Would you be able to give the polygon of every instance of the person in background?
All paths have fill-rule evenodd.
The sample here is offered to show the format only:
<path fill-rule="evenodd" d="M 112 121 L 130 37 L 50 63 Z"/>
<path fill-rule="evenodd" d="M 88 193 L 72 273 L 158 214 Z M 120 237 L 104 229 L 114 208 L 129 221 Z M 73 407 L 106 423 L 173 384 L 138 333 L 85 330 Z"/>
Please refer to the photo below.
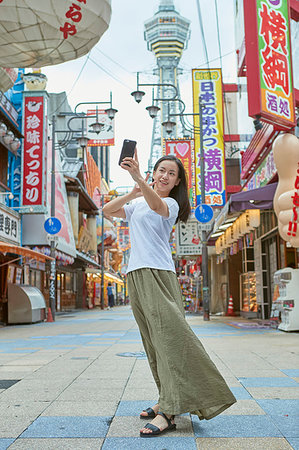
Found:
<path fill-rule="evenodd" d="M 138 324 L 150 367 L 159 392 L 158 403 L 140 413 L 140 418 L 154 418 L 151 422 L 146 424 L 140 431 L 140 437 L 151 437 L 158 436 L 162 433 L 176 429 L 175 415 L 186 413 L 196 414 L 201 419 L 211 419 L 233 404 L 236 400 L 223 378 L 185 319 L 181 291 L 176 274 L 169 243 L 170 234 L 174 225 L 178 221 L 187 222 L 190 212 L 190 207 L 185 170 L 181 161 L 173 155 L 164 156 L 155 163 L 152 183 L 147 183 L 149 175 L 144 179 L 141 175 L 136 150 L 133 158 L 125 157 L 120 167 L 129 172 L 136 184 L 129 194 L 119 197 L 106 204 L 103 209 L 105 214 L 126 219 L 129 224 L 131 243 L 131 250 L 127 273 L 127 280 L 132 311 Z M 142 201 L 126 204 L 139 197 L 143 197 Z"/>
<path fill-rule="evenodd" d="M 108 282 L 107 293 L 108 291 L 108 307 L 111 308 L 114 306 L 114 296 L 113 289 L 111 283 L 112 282 Z"/>

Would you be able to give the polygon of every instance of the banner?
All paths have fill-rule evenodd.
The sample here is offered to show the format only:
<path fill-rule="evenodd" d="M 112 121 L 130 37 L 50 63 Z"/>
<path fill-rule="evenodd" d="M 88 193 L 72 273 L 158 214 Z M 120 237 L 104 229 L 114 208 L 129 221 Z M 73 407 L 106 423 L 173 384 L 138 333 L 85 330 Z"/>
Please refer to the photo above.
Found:
<path fill-rule="evenodd" d="M 45 206 L 46 198 L 46 152 L 47 126 L 46 112 L 47 110 L 47 102 L 45 96 L 33 96 L 24 94 L 24 100 L 23 119 L 24 141 L 24 147 L 22 165 L 22 202 L 24 206 L 34 207 L 36 211 Z"/>
<path fill-rule="evenodd" d="M 245 35 L 248 95 L 249 116 L 254 117 L 259 116 L 265 121 L 273 124 L 280 125 L 280 129 L 287 130 L 295 126 L 295 119 L 291 56 L 290 35 L 289 6 L 287 0 L 244 0 Z"/>
<path fill-rule="evenodd" d="M 163 154 L 167 155 L 172 154 L 176 156 L 182 163 L 185 169 L 187 175 L 189 199 L 191 207 L 195 207 L 195 184 L 194 161 L 194 141 L 186 139 L 177 139 L 175 140 L 164 140 L 164 148 Z"/>
<path fill-rule="evenodd" d="M 203 146 L 205 166 L 205 203 L 213 207 L 220 207 L 224 205 L 226 201 L 225 155 L 223 133 L 223 107 L 222 80 L 221 69 L 192 69 L 193 103 L 194 121 L 194 125 L 199 131 L 194 134 L 195 158 L 195 173 L 196 195 L 197 206 L 201 203 L 201 184 L 200 161 L 200 139 L 199 97 L 202 99 L 202 114 L 203 128 L 202 132 L 203 138 Z"/>
<path fill-rule="evenodd" d="M 93 133 L 90 125 L 96 122 L 96 110 L 87 110 L 87 132 L 89 140 L 88 145 L 89 147 L 96 146 L 115 146 L 114 133 L 114 119 L 110 120 L 105 110 L 98 110 L 98 122 L 104 125 L 99 134 Z M 89 119 L 88 116 L 94 116 Z"/>

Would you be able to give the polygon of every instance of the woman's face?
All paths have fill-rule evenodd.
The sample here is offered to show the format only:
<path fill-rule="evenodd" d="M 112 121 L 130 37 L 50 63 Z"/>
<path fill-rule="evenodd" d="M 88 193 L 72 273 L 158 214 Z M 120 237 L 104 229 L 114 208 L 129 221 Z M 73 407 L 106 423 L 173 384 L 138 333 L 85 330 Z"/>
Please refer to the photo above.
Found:
<path fill-rule="evenodd" d="M 167 197 L 173 188 L 173 187 L 178 185 L 181 182 L 178 176 L 179 172 L 178 164 L 174 161 L 168 160 L 163 160 L 159 165 L 156 170 L 153 174 L 153 180 L 155 181 L 154 190 L 162 197 Z"/>

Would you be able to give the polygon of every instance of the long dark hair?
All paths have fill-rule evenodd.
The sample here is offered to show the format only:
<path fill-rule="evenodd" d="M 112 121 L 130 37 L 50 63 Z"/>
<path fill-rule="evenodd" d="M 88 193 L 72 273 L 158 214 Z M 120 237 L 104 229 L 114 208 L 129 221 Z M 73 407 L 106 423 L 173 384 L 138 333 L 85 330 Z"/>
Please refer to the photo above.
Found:
<path fill-rule="evenodd" d="M 188 220 L 191 210 L 190 204 L 188 196 L 187 179 L 184 167 L 182 163 L 178 158 L 173 155 L 165 155 L 160 158 L 155 164 L 154 169 L 154 173 L 158 168 L 159 164 L 163 161 L 172 161 L 176 162 L 179 170 L 178 175 L 179 180 L 180 178 L 180 183 L 171 190 L 168 197 L 174 198 L 178 203 L 179 205 L 179 210 L 178 217 L 176 221 L 181 220 L 179 221 L 185 222 Z"/>

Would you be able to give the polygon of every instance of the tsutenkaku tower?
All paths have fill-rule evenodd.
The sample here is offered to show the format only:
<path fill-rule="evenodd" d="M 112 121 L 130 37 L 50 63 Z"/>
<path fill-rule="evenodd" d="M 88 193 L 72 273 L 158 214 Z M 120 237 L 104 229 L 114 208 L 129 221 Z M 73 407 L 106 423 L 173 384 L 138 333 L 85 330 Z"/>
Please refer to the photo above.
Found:
<path fill-rule="evenodd" d="M 190 34 L 190 21 L 179 14 L 175 9 L 173 0 L 160 0 L 159 8 L 153 17 L 145 22 L 145 31 L 144 36 L 147 43 L 147 48 L 155 54 L 157 66 L 154 70 L 154 74 L 158 76 L 158 83 L 166 83 L 175 85 L 179 94 L 179 83 L 178 78 L 179 72 L 178 65 L 184 49 L 186 49 Z M 158 102 L 162 112 L 154 119 L 151 148 L 148 170 L 152 171 L 154 163 L 162 154 L 162 142 L 164 138 L 173 138 L 177 137 L 177 128 L 176 126 L 171 134 L 167 134 L 164 128 L 161 124 L 168 119 L 168 106 L 172 114 L 178 111 L 178 102 L 165 102 Z M 173 88 L 169 87 L 158 87 L 156 91 L 156 98 L 161 99 L 169 98 L 173 97 L 175 93 Z M 176 123 L 175 117 L 170 119 Z"/>

